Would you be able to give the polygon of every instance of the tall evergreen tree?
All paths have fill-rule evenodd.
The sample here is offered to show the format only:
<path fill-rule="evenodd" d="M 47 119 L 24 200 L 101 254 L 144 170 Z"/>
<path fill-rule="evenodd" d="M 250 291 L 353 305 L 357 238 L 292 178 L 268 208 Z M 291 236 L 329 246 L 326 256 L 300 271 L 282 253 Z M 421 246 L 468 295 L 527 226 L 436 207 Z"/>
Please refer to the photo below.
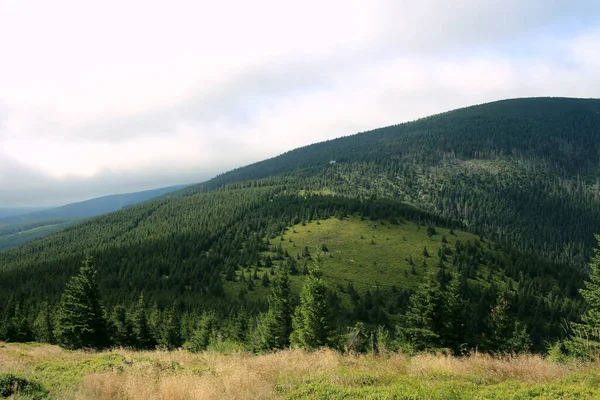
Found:
<path fill-rule="evenodd" d="M 90 348 L 103 348 L 109 344 L 109 337 L 103 308 L 100 303 L 100 296 L 97 281 L 97 272 L 92 263 L 91 257 L 86 257 L 78 275 L 74 276 L 67 284 L 61 298 L 55 330 L 55 335 L 59 345 L 67 349 Z"/>
<path fill-rule="evenodd" d="M 331 323 L 331 318 L 327 302 L 328 292 L 327 287 L 321 277 L 320 267 L 316 266 L 307 279 L 300 296 L 300 303 L 294 314 L 293 321 L 293 330 L 290 338 L 292 345 L 307 349 L 312 349 L 332 344 L 333 340 L 332 336 L 333 330 Z"/>
<path fill-rule="evenodd" d="M 514 324 L 508 313 L 509 304 L 504 295 L 505 294 L 500 294 L 497 299 L 496 303 L 492 308 L 489 319 L 489 335 L 486 340 L 487 344 L 487 349 L 492 352 L 498 352 L 505 353 L 510 351 L 508 341 L 512 334 Z"/>
<path fill-rule="evenodd" d="M 135 338 L 133 330 L 133 325 L 128 316 L 126 308 L 122 305 L 116 305 L 111 314 L 110 323 L 112 341 L 114 345 L 124 347 L 133 347 L 135 343 Z"/>
<path fill-rule="evenodd" d="M 498 297 L 496 304 L 491 311 L 489 325 L 489 336 L 487 340 L 488 351 L 499 353 L 512 353 L 529 352 L 531 345 L 531 340 L 526 328 L 518 321 L 513 318 L 509 313 L 509 303 L 504 294 L 501 293 Z"/>
<path fill-rule="evenodd" d="M 589 264 L 590 270 L 588 280 L 584 281 L 584 288 L 580 289 L 579 291 L 586 304 L 587 309 L 582 317 L 582 323 L 578 324 L 572 324 L 572 334 L 569 340 L 565 341 L 565 345 L 571 354 L 581 357 L 591 359 L 600 359 L 600 235 L 596 234 L 597 247 L 594 250 L 594 254 Z"/>
<path fill-rule="evenodd" d="M 180 321 L 180 314 L 176 302 L 174 302 L 171 308 L 163 312 L 158 339 L 158 344 L 161 348 L 171 350 L 180 347 L 182 343 Z"/>
<path fill-rule="evenodd" d="M 262 316 L 259 328 L 260 338 L 260 346 L 263 350 L 280 349 L 289 346 L 290 335 L 292 331 L 293 300 L 290 291 L 289 276 L 287 268 L 283 266 L 278 268 L 277 274 L 268 299 L 269 305 L 269 310 Z"/>
<path fill-rule="evenodd" d="M 208 312 L 203 314 L 199 321 L 197 326 L 188 342 L 183 346 L 193 352 L 199 352 L 205 350 L 214 338 L 216 336 L 218 321 L 216 314 L 213 312 Z"/>
<path fill-rule="evenodd" d="M 416 291 L 410 298 L 410 304 L 405 315 L 404 326 L 398 327 L 398 332 L 403 339 L 410 344 L 417 350 L 422 350 L 428 347 L 435 347 L 440 345 L 440 335 L 442 332 L 444 307 L 440 283 L 432 272 L 427 275 L 426 280 L 419 287 Z"/>
<path fill-rule="evenodd" d="M 11 315 L 6 321 L 2 334 L 5 340 L 11 342 L 25 342 L 32 341 L 34 338 L 33 332 L 27 318 L 27 313 L 24 312 L 19 302 L 17 302 Z"/>
<path fill-rule="evenodd" d="M 450 348 L 455 354 L 459 354 L 463 350 L 463 346 L 466 341 L 466 330 L 465 315 L 468 303 L 462 298 L 460 277 L 455 273 L 450 281 L 444 294 L 445 303 L 444 310 L 443 343 Z"/>
<path fill-rule="evenodd" d="M 43 302 L 40 310 L 33 324 L 33 328 L 34 332 L 35 340 L 39 342 L 46 343 L 54 344 L 55 342 L 54 329 L 53 316 L 51 308 L 49 303 L 47 301 Z"/>
<path fill-rule="evenodd" d="M 135 346 L 140 349 L 149 349 L 157 345 L 153 337 L 152 337 L 146 313 L 143 294 L 140 294 L 140 296 L 132 311 L 132 317 L 133 333 L 135 341 Z"/>

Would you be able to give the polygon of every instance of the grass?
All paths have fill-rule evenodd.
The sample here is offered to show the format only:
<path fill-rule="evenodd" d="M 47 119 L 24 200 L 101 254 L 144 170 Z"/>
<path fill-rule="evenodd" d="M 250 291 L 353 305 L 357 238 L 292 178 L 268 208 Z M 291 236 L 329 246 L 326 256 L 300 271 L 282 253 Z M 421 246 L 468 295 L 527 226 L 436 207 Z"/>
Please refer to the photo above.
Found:
<path fill-rule="evenodd" d="M 453 249 L 457 240 L 466 243 L 479 241 L 479 236 L 456 230 L 452 235 L 449 229 L 436 228 L 437 234 L 430 238 L 427 234 L 427 227 L 408 221 L 395 225 L 388 222 L 364 220 L 358 217 L 349 217 L 342 220 L 335 218 L 296 225 L 290 228 L 281 236 L 269 240 L 270 246 L 275 247 L 281 244 L 282 248 L 296 258 L 307 246 L 312 256 L 318 255 L 321 259 L 324 278 L 331 286 L 353 284 L 356 290 L 360 292 L 373 289 L 379 286 L 381 290 L 388 290 L 395 286 L 399 289 L 415 288 L 430 269 L 437 268 L 439 262 L 438 251 L 443 245 L 442 240 L 445 236 L 449 247 Z M 299 275 L 291 277 L 291 290 L 298 294 L 305 279 L 301 274 L 305 262 L 310 262 L 302 258 L 297 260 Z M 262 287 L 260 279 L 255 280 L 255 290 L 248 294 L 251 300 L 259 298 L 265 299 L 271 289 Z M 239 280 L 241 272 L 237 271 L 236 282 L 225 282 L 225 289 L 229 295 L 235 296 L 240 290 Z M 487 268 L 482 265 L 478 272 L 480 277 L 487 275 Z M 253 266 L 244 272 L 246 279 L 251 277 Z M 267 268 L 260 268 L 258 274 L 261 279 Z M 425 246 L 429 254 L 428 259 L 424 255 Z M 498 282 L 504 282 L 507 278 L 501 277 Z M 322 251 L 323 244 L 327 247 L 327 252 Z M 414 264 L 414 271 L 409 261 Z M 425 260 L 427 267 L 422 266 Z M 276 254 L 268 252 L 272 257 Z"/>
<path fill-rule="evenodd" d="M 538 356 L 527 355 L 501 359 L 480 355 L 462 359 L 442 355 L 422 354 L 411 358 L 399 353 L 393 353 L 378 357 L 368 356 L 343 355 L 327 349 L 311 352 L 292 350 L 257 356 L 246 353 L 223 354 L 214 352 L 194 354 L 183 351 L 165 352 L 160 351 L 142 352 L 115 350 L 104 352 L 80 352 L 63 350 L 55 346 L 36 344 L 0 344 L 0 373 L 10 373 L 40 384 L 54 399 L 158 399 L 408 399 L 600 399 L 600 365 L 590 363 L 555 363 Z"/>

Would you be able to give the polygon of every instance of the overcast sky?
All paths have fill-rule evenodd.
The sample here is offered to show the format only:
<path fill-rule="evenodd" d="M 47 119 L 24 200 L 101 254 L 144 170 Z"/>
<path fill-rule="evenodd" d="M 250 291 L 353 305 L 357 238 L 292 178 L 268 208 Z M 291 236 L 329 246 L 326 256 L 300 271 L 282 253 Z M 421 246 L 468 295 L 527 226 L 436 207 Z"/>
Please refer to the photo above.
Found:
<path fill-rule="evenodd" d="M 299 146 L 396 123 L 463 106 L 505 98 L 533 96 L 599 97 L 600 87 L 600 2 L 593 0 L 463 0 L 455 1 L 427 0 L 355 1 L 350 0 L 156 1 L 0 0 L 0 206 L 31 205 L 56 205 L 97 196 L 202 181 L 228 169 L 264 159 Z"/>

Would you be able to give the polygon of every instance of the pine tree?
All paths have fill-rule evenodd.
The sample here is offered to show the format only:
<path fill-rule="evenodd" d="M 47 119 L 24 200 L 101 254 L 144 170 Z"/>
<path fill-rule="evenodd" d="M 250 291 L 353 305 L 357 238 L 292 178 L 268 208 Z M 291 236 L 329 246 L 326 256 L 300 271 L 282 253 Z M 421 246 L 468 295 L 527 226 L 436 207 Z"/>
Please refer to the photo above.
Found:
<path fill-rule="evenodd" d="M 509 308 L 509 304 L 502 292 L 498 297 L 496 303 L 492 309 L 490 314 L 489 325 L 489 336 L 487 339 L 487 349 L 492 352 L 507 353 L 511 351 L 509 340 L 511 339 L 514 329 L 515 323 L 508 313 Z"/>
<path fill-rule="evenodd" d="M 132 322 L 135 347 L 139 349 L 149 349 L 154 347 L 157 344 L 151 334 L 148 320 L 146 314 L 143 294 L 140 294 L 138 301 L 134 307 L 132 313 Z"/>
<path fill-rule="evenodd" d="M 97 281 L 97 272 L 92 263 L 91 257 L 86 257 L 78 275 L 74 276 L 67 284 L 66 288 L 62 295 L 60 303 L 55 331 L 56 340 L 60 346 L 70 349 L 87 348 L 102 348 L 108 346 L 110 342 L 103 308 L 100 303 L 100 296 Z"/>
<path fill-rule="evenodd" d="M 27 342 L 33 340 L 34 338 L 33 332 L 27 319 L 27 313 L 23 311 L 18 301 L 14 308 L 12 315 L 8 318 L 4 329 L 3 336 L 6 341 L 13 342 Z"/>
<path fill-rule="evenodd" d="M 465 343 L 466 329 L 465 314 L 468 303 L 462 298 L 462 294 L 460 277 L 455 274 L 447 286 L 447 290 L 444 294 L 445 303 L 444 310 L 443 343 L 447 346 L 456 354 L 460 353 Z"/>
<path fill-rule="evenodd" d="M 266 271 L 265 271 L 262 278 L 262 286 L 265 287 L 269 287 L 270 283 L 270 281 L 268 276 L 268 272 Z"/>
<path fill-rule="evenodd" d="M 514 330 L 511 337 L 509 341 L 510 351 L 512 353 L 526 353 L 530 352 L 532 343 L 531 342 L 531 338 L 527 331 L 527 327 L 522 325 L 517 320 L 514 325 Z"/>
<path fill-rule="evenodd" d="M 238 311 L 235 318 L 233 322 L 232 331 L 232 336 L 236 341 L 241 342 L 245 342 L 248 336 L 249 324 L 248 314 L 245 308 L 241 307 Z"/>
<path fill-rule="evenodd" d="M 51 307 L 47 301 L 43 302 L 40 310 L 34 322 L 33 327 L 34 332 L 35 340 L 42 343 L 48 343 L 53 344 L 55 343 L 54 330 L 53 317 Z"/>
<path fill-rule="evenodd" d="M 260 348 L 264 350 L 277 349 L 281 349 L 289 346 L 292 329 L 293 300 L 291 295 L 288 270 L 284 267 L 279 267 L 268 301 L 269 303 L 269 311 L 261 317 L 259 326 L 260 338 Z"/>
<path fill-rule="evenodd" d="M 133 347 L 135 343 L 135 339 L 132 322 L 129 320 L 126 309 L 123 305 L 116 305 L 112 311 L 110 320 L 112 341 L 114 345 L 124 347 Z"/>
<path fill-rule="evenodd" d="M 161 323 L 158 340 L 157 341 L 159 346 L 164 349 L 171 350 L 175 349 L 181 346 L 182 342 L 180 328 L 180 314 L 176 302 L 174 302 L 171 308 L 162 313 Z"/>
<path fill-rule="evenodd" d="M 589 264 L 590 270 L 588 280 L 583 282 L 585 287 L 579 290 L 582 297 L 586 304 L 587 309 L 582 318 L 582 323 L 578 324 L 572 324 L 572 334 L 569 340 L 565 341 L 565 346 L 571 354 L 579 357 L 596 360 L 600 358 L 600 235 L 594 235 L 598 244 L 594 250 L 594 254 Z"/>
<path fill-rule="evenodd" d="M 410 303 L 407 311 L 405 315 L 405 325 L 398 327 L 398 332 L 404 341 L 408 342 L 417 350 L 421 350 L 431 347 L 439 346 L 440 343 L 439 338 L 442 332 L 443 320 L 443 304 L 442 293 L 439 281 L 433 273 L 429 273 L 424 281 L 410 298 Z"/>
<path fill-rule="evenodd" d="M 199 352 L 205 350 L 214 338 L 217 328 L 218 320 L 216 314 L 213 312 L 208 312 L 203 314 L 199 321 L 197 326 L 192 335 L 189 341 L 185 343 L 185 348 L 192 352 Z"/>
<path fill-rule="evenodd" d="M 332 343 L 332 338 L 333 328 L 331 325 L 331 319 L 327 302 L 328 292 L 327 287 L 322 280 L 319 266 L 315 268 L 307 279 L 300 296 L 300 303 L 294 314 L 293 321 L 293 331 L 290 338 L 293 345 L 306 349 L 312 349 L 324 346 Z"/>

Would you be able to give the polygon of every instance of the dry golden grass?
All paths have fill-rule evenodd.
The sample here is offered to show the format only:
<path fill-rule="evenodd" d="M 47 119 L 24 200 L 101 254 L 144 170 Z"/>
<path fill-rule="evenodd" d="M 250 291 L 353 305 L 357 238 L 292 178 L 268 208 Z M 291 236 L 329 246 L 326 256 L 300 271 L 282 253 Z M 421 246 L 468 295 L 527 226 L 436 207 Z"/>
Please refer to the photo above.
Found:
<path fill-rule="evenodd" d="M 329 349 L 310 353 L 295 350 L 280 352 L 263 356 L 255 356 L 244 353 L 229 355 L 223 355 L 216 353 L 206 353 L 195 355 L 185 352 L 160 352 L 148 353 L 159 363 L 138 362 L 132 361 L 126 373 L 116 371 L 88 374 L 77 392 L 76 399 L 138 399 L 161 400 L 190 399 L 265 399 L 280 398 L 277 389 L 281 390 L 297 381 L 298 377 L 307 378 L 338 369 L 343 357 Z M 172 365 L 173 361 L 183 369 L 174 371 L 163 368 L 166 365 Z M 133 360 L 139 353 L 120 351 L 118 352 Z"/>
<path fill-rule="evenodd" d="M 421 354 L 412 358 L 408 371 L 409 375 L 420 375 L 443 374 L 463 376 L 470 376 L 485 377 L 488 382 L 495 383 L 512 380 L 528 383 L 544 383 L 556 381 L 564 378 L 575 371 L 587 370 L 593 366 L 574 363 L 560 364 L 551 362 L 538 355 L 529 355 L 509 356 L 501 358 L 495 357 L 485 354 L 477 354 L 470 357 L 460 358 L 442 355 Z"/>
<path fill-rule="evenodd" d="M 483 354 L 461 359 L 448 356 L 423 354 L 411 357 L 396 353 L 380 357 L 360 355 L 343 355 L 328 349 L 311 352 L 292 350 L 257 356 L 245 353 L 224 354 L 209 352 L 194 354 L 184 351 L 165 352 L 161 351 L 143 352 L 116 350 L 105 352 L 83 352 L 65 351 L 55 346 L 32 344 L 0 344 L 0 372 L 18 373 L 39 381 L 50 390 L 53 398 L 102 400 L 107 399 L 131 400 L 228 399 L 280 399 L 307 383 L 322 382 L 339 387 L 367 385 L 390 385 L 397 379 L 412 379 L 418 381 L 448 377 L 492 384 L 510 381 L 536 384 L 557 382 L 575 372 L 598 371 L 598 365 L 577 363 L 559 364 L 551 362 L 539 356 L 529 355 L 498 359 Z"/>

